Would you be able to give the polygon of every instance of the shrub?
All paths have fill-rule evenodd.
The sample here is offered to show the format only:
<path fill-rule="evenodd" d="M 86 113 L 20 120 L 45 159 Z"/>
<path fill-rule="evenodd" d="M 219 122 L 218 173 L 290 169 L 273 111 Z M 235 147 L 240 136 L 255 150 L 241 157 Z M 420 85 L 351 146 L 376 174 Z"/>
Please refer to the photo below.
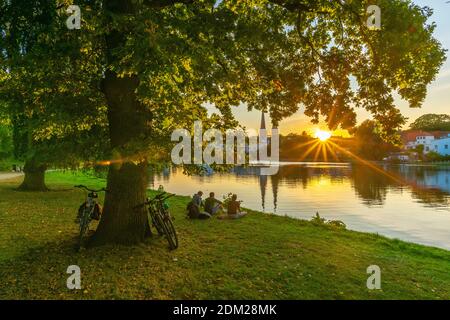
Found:
<path fill-rule="evenodd" d="M 314 225 L 323 226 L 329 226 L 333 228 L 342 229 L 346 229 L 346 227 L 345 223 L 339 220 L 327 220 L 324 218 L 320 217 L 319 213 L 317 211 L 316 214 L 312 219 L 311 221 Z"/>

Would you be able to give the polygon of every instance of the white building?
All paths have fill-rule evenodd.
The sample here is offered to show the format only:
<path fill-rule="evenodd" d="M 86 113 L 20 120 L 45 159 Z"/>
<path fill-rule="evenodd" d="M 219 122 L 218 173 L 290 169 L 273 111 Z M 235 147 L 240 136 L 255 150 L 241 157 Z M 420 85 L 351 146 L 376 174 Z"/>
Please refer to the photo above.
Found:
<path fill-rule="evenodd" d="M 409 149 L 414 149 L 418 146 L 420 145 L 424 145 L 424 150 L 425 152 L 429 152 L 431 150 L 426 150 L 432 143 L 435 139 L 434 135 L 424 133 L 423 135 L 417 136 L 415 141 L 411 141 L 407 143 L 406 148 Z"/>
<path fill-rule="evenodd" d="M 424 153 L 435 152 L 443 156 L 450 155 L 450 134 L 446 137 L 442 137 L 436 139 L 434 135 L 425 133 L 422 135 L 417 136 L 415 141 L 411 141 L 406 144 L 406 149 L 415 149 L 417 146 L 422 145 L 424 146 Z"/>

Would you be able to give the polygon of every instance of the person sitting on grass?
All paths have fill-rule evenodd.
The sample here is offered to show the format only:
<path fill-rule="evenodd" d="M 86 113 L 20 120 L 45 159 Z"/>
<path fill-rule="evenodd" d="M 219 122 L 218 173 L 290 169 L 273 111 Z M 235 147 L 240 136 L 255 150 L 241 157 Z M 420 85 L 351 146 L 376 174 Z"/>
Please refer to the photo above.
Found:
<path fill-rule="evenodd" d="M 209 198 L 207 198 L 204 202 L 204 207 L 205 211 L 211 215 L 213 215 L 217 213 L 222 207 L 222 202 L 216 199 L 215 197 L 215 193 L 213 192 L 211 192 Z"/>
<path fill-rule="evenodd" d="M 244 216 L 248 213 L 241 211 L 240 207 L 241 201 L 237 201 L 237 195 L 235 194 L 233 194 L 231 200 L 228 204 L 227 213 L 228 211 L 228 218 L 239 218 Z"/>
<path fill-rule="evenodd" d="M 203 192 L 202 191 L 198 191 L 197 193 L 193 195 L 192 200 L 193 203 L 199 207 L 202 206 L 203 202 L 202 198 L 203 194 Z"/>
<path fill-rule="evenodd" d="M 202 197 L 203 193 L 204 192 L 200 191 L 194 195 L 191 201 L 188 205 L 187 207 L 188 213 L 188 217 L 192 219 L 207 219 L 211 217 L 211 215 L 205 212 L 200 211 L 202 206 L 203 206 L 203 202 Z"/>

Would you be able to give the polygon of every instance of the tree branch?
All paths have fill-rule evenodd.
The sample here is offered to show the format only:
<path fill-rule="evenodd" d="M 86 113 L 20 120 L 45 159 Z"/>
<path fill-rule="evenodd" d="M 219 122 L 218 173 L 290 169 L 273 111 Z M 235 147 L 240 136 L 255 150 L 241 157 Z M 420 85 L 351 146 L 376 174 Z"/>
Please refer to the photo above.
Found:
<path fill-rule="evenodd" d="M 321 83 L 322 79 L 320 71 L 320 61 L 318 60 L 317 59 L 315 55 L 317 55 L 320 60 L 322 60 L 322 56 L 320 52 L 316 49 L 314 45 L 309 38 L 303 35 L 302 32 L 301 28 L 302 18 L 303 13 L 299 10 L 298 15 L 296 21 L 296 28 L 299 38 L 302 40 L 310 47 L 311 51 L 311 56 L 312 58 L 315 62 L 317 66 L 318 70 L 317 72 Z"/>
<path fill-rule="evenodd" d="M 312 5 L 312 6 L 297 0 L 270 0 L 270 2 L 271 2 L 280 6 L 281 6 L 290 11 L 300 11 L 298 10 L 305 11 L 311 11 L 312 8 L 313 10 L 314 5 Z"/>
<path fill-rule="evenodd" d="M 144 0 L 143 3 L 145 5 L 149 7 L 162 9 L 163 8 L 172 6 L 176 4 L 184 4 L 186 5 L 195 3 L 195 0 Z"/>

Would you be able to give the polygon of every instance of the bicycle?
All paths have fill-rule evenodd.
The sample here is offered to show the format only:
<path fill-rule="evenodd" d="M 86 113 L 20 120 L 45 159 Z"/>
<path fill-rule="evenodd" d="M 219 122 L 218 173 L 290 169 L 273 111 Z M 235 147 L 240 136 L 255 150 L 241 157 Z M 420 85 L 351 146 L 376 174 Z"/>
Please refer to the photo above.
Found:
<path fill-rule="evenodd" d="M 157 231 L 160 236 L 165 236 L 169 244 L 171 250 L 178 248 L 178 239 L 176 231 L 174 226 L 172 220 L 168 207 L 166 200 L 175 195 L 164 192 L 157 195 L 152 199 L 147 199 L 143 205 L 148 207 L 147 208 L 149 226 L 153 226 Z"/>
<path fill-rule="evenodd" d="M 83 241 L 89 229 L 89 225 L 92 220 L 99 220 L 101 215 L 101 208 L 97 200 L 98 198 L 98 192 L 106 192 L 108 191 L 104 188 L 97 190 L 90 189 L 82 185 L 78 185 L 74 187 L 76 188 L 83 189 L 88 192 L 89 192 L 86 196 L 86 200 L 80 207 L 78 211 L 78 215 L 76 221 L 79 225 L 79 235 L 78 242 L 77 246 L 78 250 L 82 247 Z"/>

